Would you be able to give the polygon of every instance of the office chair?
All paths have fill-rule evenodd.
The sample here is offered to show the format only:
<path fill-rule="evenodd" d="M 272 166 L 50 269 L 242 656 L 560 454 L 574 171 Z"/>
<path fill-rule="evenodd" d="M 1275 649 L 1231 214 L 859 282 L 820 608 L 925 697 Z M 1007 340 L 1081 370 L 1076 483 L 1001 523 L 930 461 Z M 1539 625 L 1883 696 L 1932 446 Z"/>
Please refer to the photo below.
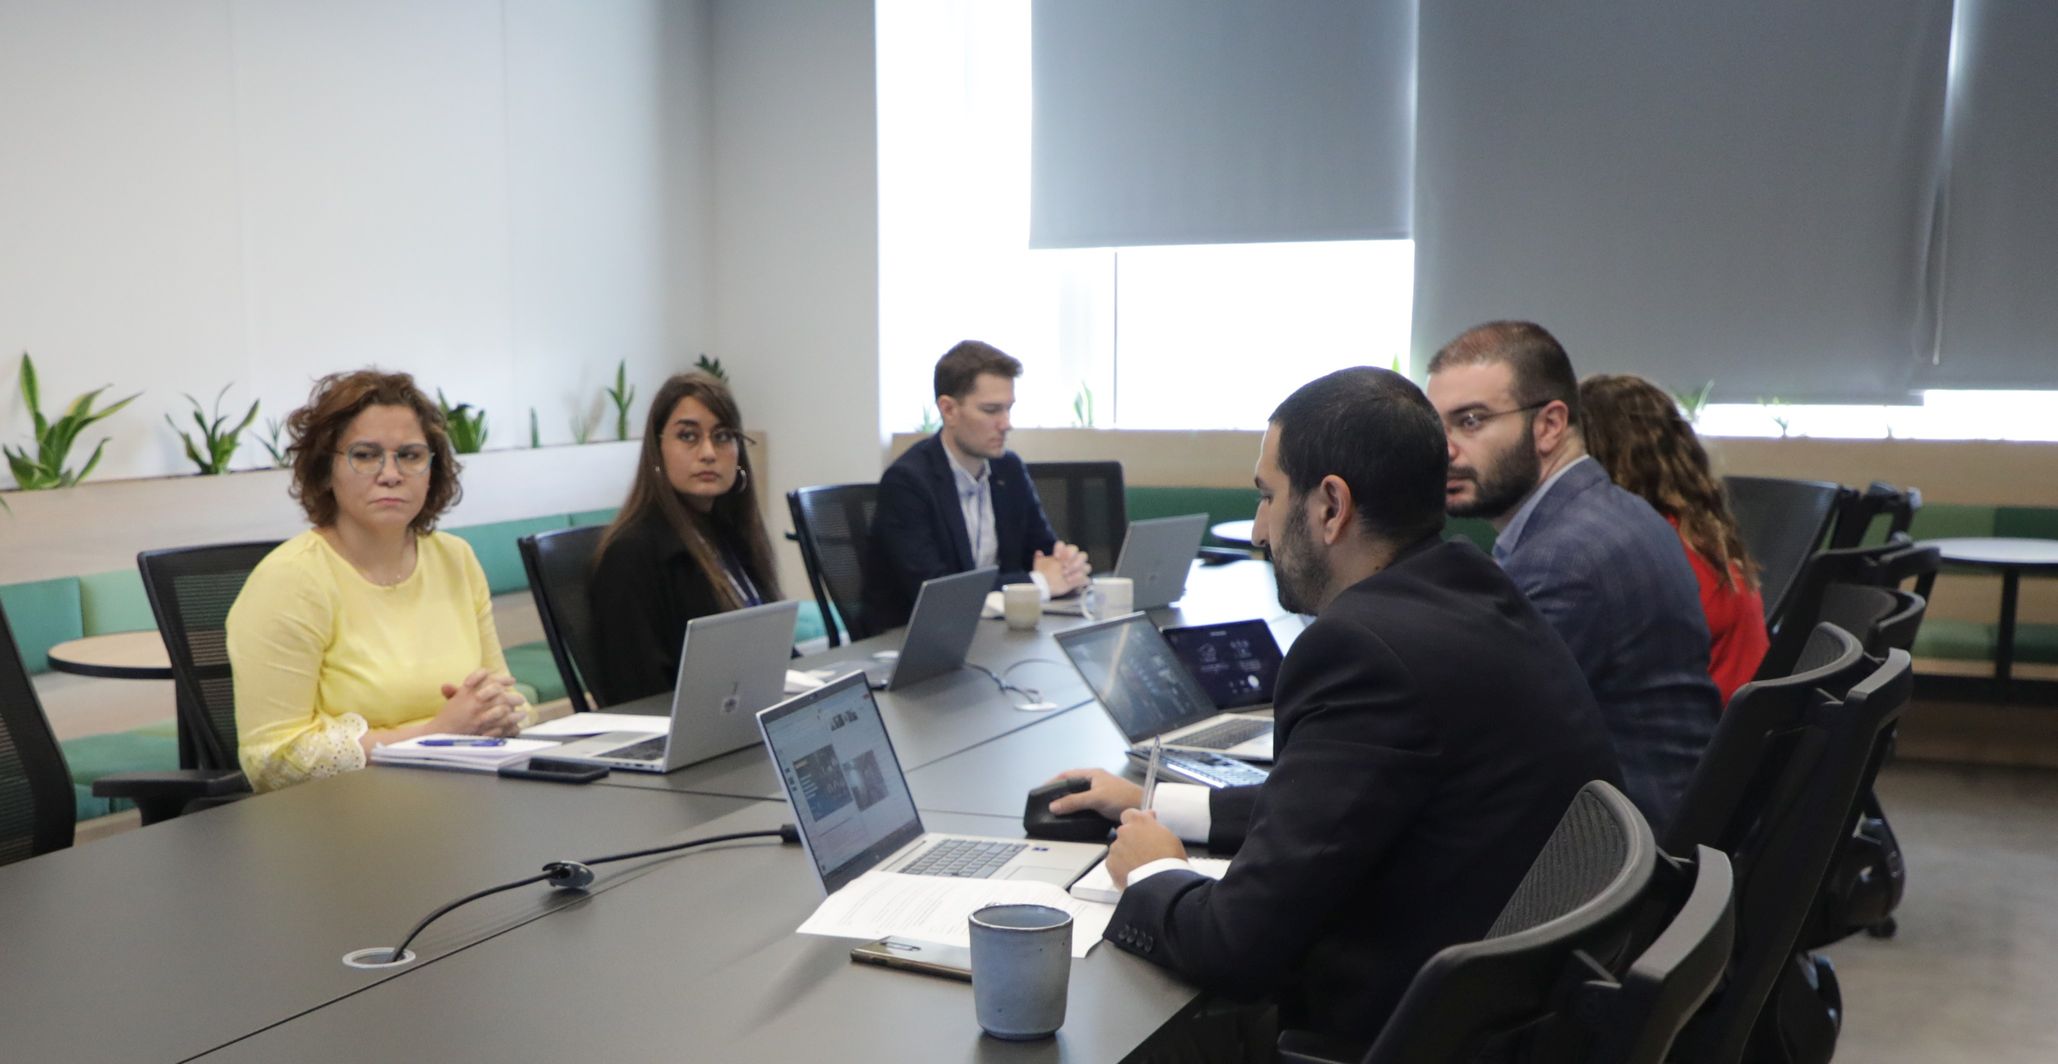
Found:
<path fill-rule="evenodd" d="M 574 712 L 588 712 L 600 706 L 600 692 L 581 681 L 584 677 L 600 678 L 589 587 L 597 547 L 608 526 L 586 525 L 522 536 L 517 541 L 530 588 L 552 655 Z"/>
<path fill-rule="evenodd" d="M 1758 477 L 1731 476 L 1722 479 L 1749 556 L 1760 566 L 1760 583 L 1768 624 L 1782 618 L 1791 591 L 1808 558 L 1821 547 L 1840 504 L 1848 495 L 1848 490 L 1835 483 Z"/>
<path fill-rule="evenodd" d="M 1618 789 L 1597 780 L 1582 788 L 1484 939 L 1448 947 L 1430 958 L 1414 978 L 1379 1037 L 1361 1059 L 1366 1064 L 1475 1059 L 1476 1055 L 1506 1053 L 1521 1059 L 1564 1059 L 1564 1044 L 1584 1041 L 1585 1033 L 1555 1020 L 1575 1006 L 1565 995 L 1593 972 L 1593 960 L 1620 953 L 1661 857 L 1645 819 Z M 1290 1030 L 1279 1037 L 1281 1062 L 1309 1064 L 1339 1059 L 1334 1041 Z"/>
<path fill-rule="evenodd" d="M 1779 678 L 1795 672 L 1798 658 L 1813 636 L 1831 587 L 1842 585 L 1881 587 L 1897 583 L 1902 573 L 1919 570 L 1925 561 L 1938 565 L 1936 549 L 1898 540 L 1876 545 L 1817 551 L 1806 560 L 1788 596 L 1784 611 L 1771 626 L 1769 647 L 1756 675 L 1758 679 Z"/>
<path fill-rule="evenodd" d="M 1887 537 L 1908 534 L 1915 513 L 1923 506 L 1920 489 L 1911 488 L 1902 490 L 1882 481 L 1874 481 L 1862 492 L 1848 492 L 1837 512 L 1828 545 L 1831 549 L 1860 546 L 1869 533 L 1872 525 L 1881 515 L 1888 518 Z"/>
<path fill-rule="evenodd" d="M 42 708 L 3 607 L 0 607 L 0 866 L 70 846 L 74 842 L 75 800 L 69 769 Z"/>
<path fill-rule="evenodd" d="M 787 499 L 809 581 L 824 620 L 830 647 L 841 645 L 836 624 L 840 621 L 846 637 L 852 641 L 869 637 L 879 630 L 867 621 L 863 606 L 864 567 L 869 556 L 871 522 L 877 505 L 878 486 L 874 482 L 801 488 L 788 493 Z"/>
<path fill-rule="evenodd" d="M 1090 462 L 1034 462 L 1025 464 L 1045 513 L 1057 537 L 1086 551 L 1095 571 L 1112 572 L 1128 528 L 1123 470 L 1120 461 Z"/>
<path fill-rule="evenodd" d="M 226 619 L 250 573 L 278 542 L 249 542 L 141 552 L 137 561 L 145 589 L 172 665 L 179 724 L 180 773 L 132 773 L 95 780 L 93 794 L 135 800 L 147 825 L 185 811 L 248 795 L 249 785 L 239 768 L 233 681 L 226 646 Z M 165 794 L 161 789 L 173 781 L 184 781 L 188 792 Z"/>
<path fill-rule="evenodd" d="M 1833 690 L 1816 689 L 1793 724 L 1799 747 L 1815 750 L 1814 758 L 1792 758 L 1770 801 L 1759 802 L 1760 822 L 1731 853 L 1738 870 L 1738 936 L 1726 982 L 1690 1022 L 1675 1046 L 1675 1059 L 1685 1064 L 1711 1064 L 1746 1059 L 1784 1064 L 1824 1064 L 1832 1056 L 1842 1017 L 1840 990 L 1830 960 L 1806 952 L 1802 937 L 1838 848 L 1849 835 L 1858 798 L 1876 767 L 1879 743 L 1897 721 L 1913 687 L 1908 655 L 1895 649 L 1883 665 L 1864 658 L 1868 673 L 1838 699 Z M 1846 650 L 1858 649 L 1856 638 L 1825 625 Z M 1806 772 L 1790 771 L 1806 760 Z"/>
<path fill-rule="evenodd" d="M 1704 845 L 1687 862 L 1663 857 L 1659 872 L 1686 879 L 1683 900 L 1669 907 L 1666 924 L 1619 977 L 1590 979 L 1582 989 L 1582 999 L 1575 1013 L 1598 1027 L 1599 1037 L 1593 1051 L 1582 1058 L 1594 1064 L 1663 1064 L 1681 1029 L 1718 985 L 1726 970 L 1735 937 L 1734 875 L 1728 856 Z"/>

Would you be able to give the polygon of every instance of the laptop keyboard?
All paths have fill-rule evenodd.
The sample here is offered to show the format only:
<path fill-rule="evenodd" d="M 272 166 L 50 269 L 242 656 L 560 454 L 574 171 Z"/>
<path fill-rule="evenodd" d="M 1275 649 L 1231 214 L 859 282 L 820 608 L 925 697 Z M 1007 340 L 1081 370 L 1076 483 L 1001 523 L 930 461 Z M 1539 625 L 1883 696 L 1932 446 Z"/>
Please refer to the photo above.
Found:
<path fill-rule="evenodd" d="M 668 736 L 660 735 L 610 751 L 602 756 L 616 759 L 654 761 L 664 757 Z"/>
<path fill-rule="evenodd" d="M 1273 721 L 1254 719 L 1241 719 L 1220 723 L 1195 732 L 1180 736 L 1175 741 L 1177 745 L 1215 750 L 1225 750 L 1259 737 L 1271 734 L 1274 726 Z"/>
<path fill-rule="evenodd" d="M 987 878 L 1018 853 L 1026 849 L 1027 844 L 971 839 L 945 839 L 930 848 L 916 860 L 900 870 L 904 873 L 963 878 Z"/>

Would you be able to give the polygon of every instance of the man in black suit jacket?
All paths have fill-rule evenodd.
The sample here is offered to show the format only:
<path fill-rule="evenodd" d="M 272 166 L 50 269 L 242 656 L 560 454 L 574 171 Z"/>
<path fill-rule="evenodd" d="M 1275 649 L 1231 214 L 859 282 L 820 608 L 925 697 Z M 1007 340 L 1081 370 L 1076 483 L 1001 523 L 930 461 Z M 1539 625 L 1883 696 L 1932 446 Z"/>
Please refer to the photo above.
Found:
<path fill-rule="evenodd" d="M 1116 882 L 1127 884 L 1105 937 L 1212 991 L 1235 997 L 1274 997 L 1281 1025 L 1365 1043 L 1375 1038 L 1413 976 L 1436 950 L 1484 935 L 1581 786 L 1595 778 L 1617 782 L 1617 767 L 1597 708 L 1569 650 L 1493 561 L 1467 543 L 1441 541 L 1446 451 L 1440 420 L 1420 391 L 1396 373 L 1362 367 L 1335 373 L 1301 388 L 1275 410 L 1258 459 L 1257 541 L 1274 555 L 1281 605 L 1318 616 L 1290 647 L 1276 684 L 1276 765 L 1264 785 L 1220 790 L 1160 785 L 1152 813 L 1139 812 L 1140 788 L 1094 769 L 1092 788 L 1052 807 L 1059 812 L 1090 808 L 1122 818 L 1107 864 Z M 1174 827 L 1236 857 L 1219 883 L 1187 868 Z"/>
<path fill-rule="evenodd" d="M 994 586 L 1034 581 L 1048 597 L 1074 591 L 1085 583 L 1089 569 L 1086 554 L 1055 536 L 1022 461 L 1005 447 L 1020 362 L 982 341 L 964 341 L 954 346 L 936 365 L 936 402 L 943 425 L 938 434 L 913 446 L 887 469 L 881 480 L 866 564 L 863 601 L 868 625 L 878 631 L 907 622 L 922 582 L 992 563 L 1000 569 Z"/>

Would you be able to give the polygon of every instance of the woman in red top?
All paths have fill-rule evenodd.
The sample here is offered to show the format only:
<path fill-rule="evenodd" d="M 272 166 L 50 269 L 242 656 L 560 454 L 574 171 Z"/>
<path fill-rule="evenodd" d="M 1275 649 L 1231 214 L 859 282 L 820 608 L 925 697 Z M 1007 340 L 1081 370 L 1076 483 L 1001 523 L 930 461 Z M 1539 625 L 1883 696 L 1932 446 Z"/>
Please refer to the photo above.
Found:
<path fill-rule="evenodd" d="M 1710 674 L 1726 703 L 1735 690 L 1752 679 L 1769 645 L 1755 563 L 1749 558 L 1720 482 L 1712 475 L 1706 452 L 1670 394 L 1644 379 L 1628 375 L 1595 375 L 1580 383 L 1579 395 L 1586 448 L 1619 486 L 1642 497 L 1677 528 L 1699 582 L 1701 601 L 1711 635 Z"/>

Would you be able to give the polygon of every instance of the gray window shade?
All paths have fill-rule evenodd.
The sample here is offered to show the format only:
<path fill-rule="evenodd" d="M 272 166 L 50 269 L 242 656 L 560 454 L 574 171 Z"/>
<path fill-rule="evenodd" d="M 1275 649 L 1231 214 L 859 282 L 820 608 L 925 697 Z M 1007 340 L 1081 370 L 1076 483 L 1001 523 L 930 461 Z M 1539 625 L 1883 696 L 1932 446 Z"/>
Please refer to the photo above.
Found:
<path fill-rule="evenodd" d="M 2058 344 L 2050 324 L 2054 282 L 2058 277 L 2058 103 L 2058 68 L 2051 53 L 2058 42 L 2058 5 L 2046 2 L 1959 1 L 1957 55 L 1947 131 L 1949 167 L 1937 240 L 1932 244 L 1932 266 L 1940 278 L 1941 320 L 1934 360 L 1919 376 L 1930 387 L 2058 388 Z"/>
<path fill-rule="evenodd" d="M 1033 9 L 1032 247 L 1077 247 L 1405 238 L 1411 212 L 1414 0 L 1036 0 Z"/>
<path fill-rule="evenodd" d="M 1930 341 L 1919 309 L 1949 42 L 1950 0 L 1776 0 L 1508 3 L 1503 0 L 1442 0 L 1423 5 L 1419 37 L 1414 350 L 1421 360 L 1470 324 L 1497 318 L 1533 318 L 1560 335 L 1580 372 L 1634 372 L 1679 389 L 1713 379 L 1719 400 L 1891 400 L 1901 398 Z"/>

